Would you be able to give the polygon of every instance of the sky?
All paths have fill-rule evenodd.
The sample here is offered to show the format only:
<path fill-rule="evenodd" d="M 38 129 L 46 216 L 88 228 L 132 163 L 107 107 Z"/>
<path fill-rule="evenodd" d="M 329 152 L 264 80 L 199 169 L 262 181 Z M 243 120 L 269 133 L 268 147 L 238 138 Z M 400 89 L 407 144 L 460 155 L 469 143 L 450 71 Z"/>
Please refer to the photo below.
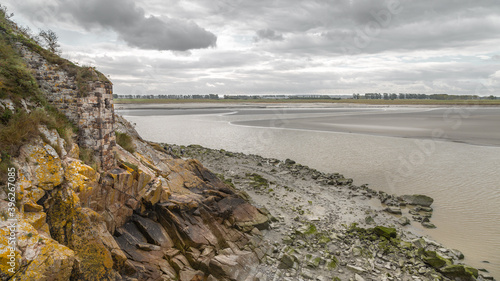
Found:
<path fill-rule="evenodd" d="M 114 85 L 114 94 L 218 94 L 223 95 L 302 94 L 404 93 L 500 95 L 500 1 L 496 0 L 303 0 L 113 0 L 0 0 L 14 15 L 14 21 L 35 31 L 51 29 L 58 33 L 63 56 L 82 65 L 94 66 L 110 78 Z"/>

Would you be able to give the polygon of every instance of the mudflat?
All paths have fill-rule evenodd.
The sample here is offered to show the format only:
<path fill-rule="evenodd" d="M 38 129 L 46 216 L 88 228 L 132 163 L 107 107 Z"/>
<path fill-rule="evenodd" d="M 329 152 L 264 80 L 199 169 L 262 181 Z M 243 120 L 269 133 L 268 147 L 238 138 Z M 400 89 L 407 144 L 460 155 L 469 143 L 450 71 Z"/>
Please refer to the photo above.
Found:
<path fill-rule="evenodd" d="M 334 132 L 365 134 L 407 138 L 430 139 L 479 145 L 500 146 L 500 107 L 490 106 L 395 106 L 344 104 L 249 104 L 245 103 L 223 104 L 199 103 L 201 104 L 123 104 L 117 105 L 117 110 L 123 114 L 135 116 L 172 115 L 231 114 L 227 120 L 236 125 Z"/>
<path fill-rule="evenodd" d="M 500 108 L 480 108 L 454 107 L 452 108 L 424 108 L 410 109 L 406 108 L 374 109 L 363 111 L 350 111 L 338 112 L 332 111 L 332 113 L 325 116 L 300 118 L 288 118 L 285 113 L 278 119 L 254 120 L 233 122 L 232 124 L 265 127 L 277 127 L 291 129 L 323 131 L 377 135 L 408 138 L 431 139 L 481 145 L 500 146 Z"/>

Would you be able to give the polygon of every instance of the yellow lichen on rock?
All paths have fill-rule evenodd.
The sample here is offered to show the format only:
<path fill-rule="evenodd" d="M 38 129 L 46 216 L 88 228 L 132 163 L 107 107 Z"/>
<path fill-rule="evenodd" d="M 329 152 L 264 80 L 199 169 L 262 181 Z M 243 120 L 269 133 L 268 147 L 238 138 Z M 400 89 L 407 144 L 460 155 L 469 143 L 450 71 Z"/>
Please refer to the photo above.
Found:
<path fill-rule="evenodd" d="M 25 220 L 29 223 L 36 229 L 38 230 L 42 228 L 46 223 L 46 213 L 42 212 L 29 212 L 23 214 Z"/>
<path fill-rule="evenodd" d="M 100 237 L 98 235 L 99 232 L 97 227 L 89 213 L 93 216 L 101 217 L 97 213 L 85 208 L 78 208 L 76 211 L 72 221 L 73 223 L 68 230 L 71 230 L 72 235 L 68 237 L 68 245 L 75 250 L 78 262 L 77 265 L 78 268 L 76 272 L 82 280 L 104 280 L 112 275 L 113 261 L 111 253 L 103 244 Z"/>
<path fill-rule="evenodd" d="M 14 226 L 7 221 L 2 220 L 0 223 L 0 279 L 5 280 L 14 274 L 10 271 L 12 267 L 15 270 L 17 270 L 20 263 L 21 258 L 21 254 L 19 250 L 12 248 L 13 244 L 9 244 L 9 239 L 11 232 L 10 228 Z M 8 263 L 13 262 L 12 266 Z"/>
<path fill-rule="evenodd" d="M 30 184 L 35 185 L 45 190 L 51 190 L 56 186 L 60 185 L 63 181 L 63 176 L 64 172 L 61 161 L 55 149 L 51 146 L 42 142 L 41 140 L 37 140 L 34 144 L 29 144 L 22 147 L 20 151 L 20 159 L 27 159 L 29 167 L 23 168 L 23 172 L 20 175 L 20 180 L 23 188 L 27 188 Z"/>
<path fill-rule="evenodd" d="M 59 242 L 67 246 L 75 251 L 76 263 L 76 268 L 73 274 L 77 276 L 76 280 L 107 280 L 112 274 L 113 260 L 110 252 L 103 244 L 98 234 L 100 233 L 96 225 L 96 221 L 102 221 L 100 215 L 89 209 L 80 207 L 79 199 L 74 191 L 66 187 L 55 190 L 52 195 L 53 202 L 47 212 L 51 235 Z"/>
<path fill-rule="evenodd" d="M 17 265 L 23 265 L 22 271 L 17 266 L 15 274 L 9 274 L 9 276 L 23 281 L 34 280 L 41 280 L 48 281 L 56 280 L 58 281 L 69 280 L 72 271 L 74 260 L 74 252 L 68 248 L 58 243 L 54 240 L 50 238 L 40 236 L 36 229 L 25 219 L 18 221 L 16 230 L 17 244 L 17 257 L 16 261 Z M 4 245 L 7 245 L 4 240 L 6 236 L 5 230 L 10 231 L 4 227 L 0 227 L 0 252 L 0 256 L 2 273 L 7 272 L 8 268 L 3 268 L 3 266 L 8 264 L 4 262 L 5 256 L 11 251 L 5 252 Z"/>
<path fill-rule="evenodd" d="M 99 174 L 91 167 L 83 163 L 82 161 L 73 159 L 67 162 L 69 162 L 64 172 L 64 177 L 70 187 L 76 192 L 85 194 L 92 191 L 93 187 L 97 182 L 99 178 Z"/>

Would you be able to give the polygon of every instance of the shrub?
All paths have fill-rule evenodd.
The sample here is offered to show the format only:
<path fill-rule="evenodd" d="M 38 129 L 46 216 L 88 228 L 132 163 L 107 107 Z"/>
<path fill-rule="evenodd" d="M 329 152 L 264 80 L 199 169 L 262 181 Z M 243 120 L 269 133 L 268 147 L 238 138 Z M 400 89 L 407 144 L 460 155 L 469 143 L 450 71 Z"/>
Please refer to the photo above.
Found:
<path fill-rule="evenodd" d="M 126 150 L 131 153 L 133 153 L 135 152 L 135 148 L 132 139 L 129 135 L 125 133 L 115 132 L 116 138 L 116 143 Z"/>
<path fill-rule="evenodd" d="M 91 149 L 80 147 L 79 152 L 79 159 L 83 161 L 86 164 L 90 166 L 96 170 L 97 166 L 97 164 L 95 161 L 94 155 L 94 151 Z"/>

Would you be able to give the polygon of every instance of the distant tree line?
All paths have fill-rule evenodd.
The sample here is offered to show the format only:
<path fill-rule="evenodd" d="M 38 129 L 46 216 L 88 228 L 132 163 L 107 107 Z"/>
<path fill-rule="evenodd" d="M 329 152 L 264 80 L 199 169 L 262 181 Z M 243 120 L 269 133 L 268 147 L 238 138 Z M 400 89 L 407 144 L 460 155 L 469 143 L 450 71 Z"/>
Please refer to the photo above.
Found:
<path fill-rule="evenodd" d="M 215 94 L 201 95 L 122 95 L 114 94 L 113 96 L 114 98 L 129 99 L 219 99 L 219 96 Z"/>
<path fill-rule="evenodd" d="M 198 95 L 123 95 L 113 94 L 114 98 L 119 99 L 179 99 L 177 100 L 186 99 L 205 99 L 216 100 L 221 99 L 240 100 L 263 99 L 324 99 L 339 100 L 342 98 L 349 98 L 349 95 L 340 96 L 330 95 L 225 95 L 220 98 L 218 94 Z M 459 95 L 437 94 L 425 94 L 403 93 L 395 94 L 397 93 L 366 93 L 362 95 L 356 93 L 352 95 L 352 99 L 381 99 L 385 100 L 406 99 L 421 99 L 444 100 L 466 100 L 489 99 L 500 99 L 492 95 L 485 97 L 481 97 L 477 95 Z"/>
<path fill-rule="evenodd" d="M 421 99 L 444 100 L 463 100 L 488 99 L 496 99 L 496 97 L 492 95 L 487 97 L 480 97 L 477 95 L 459 95 L 437 94 L 425 94 L 403 93 L 398 94 L 394 93 L 365 93 L 364 95 L 358 94 L 353 94 L 353 99 L 382 99 L 386 100 L 403 99 Z"/>

